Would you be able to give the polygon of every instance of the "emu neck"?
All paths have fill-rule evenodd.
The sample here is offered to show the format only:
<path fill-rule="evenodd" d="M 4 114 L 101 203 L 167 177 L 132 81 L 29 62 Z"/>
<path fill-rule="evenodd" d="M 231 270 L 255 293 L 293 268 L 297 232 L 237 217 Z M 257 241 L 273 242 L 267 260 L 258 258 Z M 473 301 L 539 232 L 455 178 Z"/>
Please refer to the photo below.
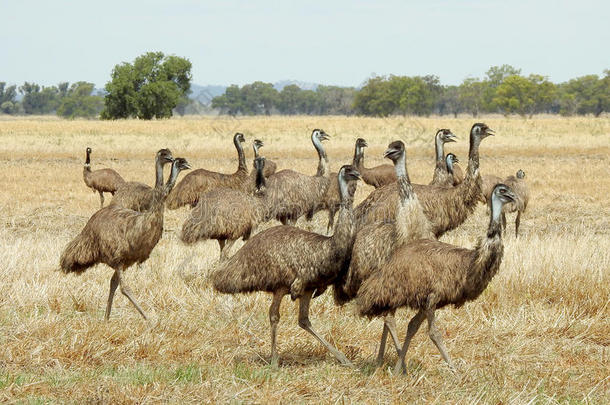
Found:
<path fill-rule="evenodd" d="M 316 136 L 312 137 L 312 142 L 318 154 L 319 158 L 319 162 L 317 170 L 316 176 L 328 176 L 328 159 L 325 151 L 322 144 Z"/>
<path fill-rule="evenodd" d="M 238 171 L 242 171 L 247 172 L 247 168 L 245 156 L 241 142 L 236 138 L 235 137 L 234 142 L 235 148 L 237 149 L 238 157 Z"/>
<path fill-rule="evenodd" d="M 474 176 L 478 174 L 479 166 L 479 148 L 481 140 L 480 138 L 475 136 L 476 135 L 471 134 L 470 138 L 469 157 L 468 167 L 468 171 L 467 175 Z"/>
<path fill-rule="evenodd" d="M 155 171 L 156 175 L 155 178 L 155 188 L 161 188 L 163 185 L 163 163 L 160 158 L 159 156 L 156 157 L 155 166 Z"/>
<path fill-rule="evenodd" d="M 441 133 L 440 132 L 436 134 L 435 141 L 436 161 L 438 165 L 439 161 L 442 165 L 443 162 L 444 156 L 444 143 L 441 137 Z"/>
<path fill-rule="evenodd" d="M 449 159 L 447 159 L 446 164 L 447 170 L 449 174 L 453 176 L 453 164 L 451 160 Z"/>
<path fill-rule="evenodd" d="M 253 144 L 254 157 L 256 158 L 260 157 L 259 156 L 258 148 L 256 144 Z"/>
<path fill-rule="evenodd" d="M 339 178 L 339 189 L 341 198 L 341 202 L 337 221 L 332 239 L 333 245 L 341 249 L 350 249 L 353 241 L 354 216 L 353 215 L 353 197 L 348 190 L 348 183 Z"/>
<path fill-rule="evenodd" d="M 264 171 L 264 166 L 260 165 L 256 167 L 256 176 L 255 183 L 256 191 L 258 192 L 262 192 L 266 187 L 266 181 L 263 173 Z"/>
<path fill-rule="evenodd" d="M 86 153 L 86 157 L 85 166 L 86 168 L 90 168 L 90 153 L 87 149 Z"/>
<path fill-rule="evenodd" d="M 395 171 L 397 176 L 397 180 L 399 189 L 399 196 L 401 205 L 406 204 L 413 195 L 413 190 L 408 174 L 406 166 L 406 154 L 402 153 L 395 163 Z"/>

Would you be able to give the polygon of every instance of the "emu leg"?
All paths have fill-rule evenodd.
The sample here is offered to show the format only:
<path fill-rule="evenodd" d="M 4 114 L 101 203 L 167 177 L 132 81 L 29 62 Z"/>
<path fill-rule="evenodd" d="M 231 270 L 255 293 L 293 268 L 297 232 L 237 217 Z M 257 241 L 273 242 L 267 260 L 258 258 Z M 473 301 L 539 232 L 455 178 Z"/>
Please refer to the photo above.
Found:
<path fill-rule="evenodd" d="M 518 234 L 520 222 L 521 211 L 517 211 L 517 214 L 515 222 L 515 233 L 516 233 L 515 237 L 518 238 L 519 234 Z"/>
<path fill-rule="evenodd" d="M 115 271 L 110 281 L 110 290 L 108 298 L 106 310 L 105 315 L 105 320 L 108 320 L 110 315 L 114 296 L 116 290 L 119 284 L 119 282 L 120 276 L 118 272 L 119 270 L 115 269 Z"/>
<path fill-rule="evenodd" d="M 434 309 L 428 309 L 426 312 L 426 316 L 428 320 L 428 332 L 431 339 L 434 343 L 440 352 L 442 357 L 447 363 L 451 369 L 455 369 L 448 355 L 441 336 L 436 327 Z"/>
<path fill-rule="evenodd" d="M 278 358 L 276 346 L 277 325 L 278 325 L 280 319 L 280 315 L 279 311 L 281 303 L 283 297 L 288 292 L 284 289 L 274 291 L 272 302 L 269 311 L 269 316 L 271 328 L 271 364 L 276 367 L 278 363 Z"/>
<path fill-rule="evenodd" d="M 103 208 L 104 200 L 103 192 L 101 191 L 99 191 L 100 199 L 100 203 L 101 203 L 100 207 Z"/>
<path fill-rule="evenodd" d="M 394 369 L 394 374 L 398 374 L 402 372 L 406 372 L 405 357 L 409 346 L 413 336 L 415 335 L 422 323 L 425 318 L 424 312 L 420 310 L 409 322 L 407 331 L 404 343 L 402 349 L 400 350 L 399 357 Z"/>
<path fill-rule="evenodd" d="M 384 325 L 379 349 L 378 356 L 376 361 L 378 366 L 382 366 L 385 352 L 385 347 L 387 339 L 388 332 L 389 332 L 393 340 L 397 353 L 400 355 L 401 348 L 397 336 L 395 329 L 396 329 L 395 322 L 394 313 L 384 316 Z"/>
<path fill-rule="evenodd" d="M 309 306 L 313 291 L 310 290 L 305 292 L 299 300 L 299 326 L 314 336 L 333 354 L 342 365 L 353 367 L 353 364 L 346 358 L 344 354 L 339 351 L 316 332 L 312 329 L 310 320 L 309 319 Z"/>
<path fill-rule="evenodd" d="M 121 270 L 117 270 L 115 274 L 119 273 L 119 282 L 121 289 L 121 293 L 126 296 L 142 316 L 145 320 L 149 319 L 147 317 L 133 296 L 130 288 L 123 282 L 122 275 L 122 271 Z"/>

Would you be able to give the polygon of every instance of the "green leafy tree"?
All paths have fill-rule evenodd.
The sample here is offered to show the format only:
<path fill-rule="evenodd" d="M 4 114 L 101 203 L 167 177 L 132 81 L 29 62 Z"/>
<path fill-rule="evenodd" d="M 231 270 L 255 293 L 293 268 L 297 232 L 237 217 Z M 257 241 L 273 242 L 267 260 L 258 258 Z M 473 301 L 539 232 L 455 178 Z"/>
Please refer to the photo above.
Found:
<path fill-rule="evenodd" d="M 243 101 L 242 108 L 243 113 L 249 115 L 254 115 L 261 114 L 270 115 L 272 109 L 277 103 L 279 99 L 279 93 L 273 86 L 271 83 L 266 83 L 259 81 L 257 81 L 251 84 L 245 85 L 241 88 L 242 100 Z"/>
<path fill-rule="evenodd" d="M 560 113 L 564 115 L 570 115 L 575 113 L 582 114 L 592 114 L 597 117 L 601 115 L 601 113 L 610 111 L 610 71 L 606 70 L 605 77 L 600 79 L 597 75 L 588 75 L 573 79 L 560 86 L 561 91 L 560 102 Z"/>
<path fill-rule="evenodd" d="M 302 112 L 301 108 L 302 98 L 302 91 L 300 87 L 294 84 L 285 86 L 279 94 L 277 107 L 279 111 L 283 114 L 289 114 L 293 115 Z"/>
<path fill-rule="evenodd" d="M 94 85 L 95 84 L 81 81 L 73 84 L 65 90 L 65 95 L 61 100 L 59 107 L 57 109 L 57 115 L 66 118 L 74 118 L 79 117 L 92 118 L 98 115 L 103 108 L 104 102 L 102 96 L 93 95 Z M 59 88 L 60 94 L 63 90 L 61 84 Z"/>
<path fill-rule="evenodd" d="M 439 100 L 439 113 L 442 115 L 449 114 L 453 114 L 456 119 L 458 114 L 463 111 L 463 107 L 461 101 L 460 103 L 459 94 L 460 90 L 458 86 L 451 85 L 443 88 L 442 93 Z"/>
<path fill-rule="evenodd" d="M 48 87 L 43 86 L 33 83 L 26 82 L 21 86 L 19 87 L 19 91 L 24 95 L 22 103 L 25 114 L 47 114 L 53 112 L 57 109 L 59 102 L 59 92 L 58 88 L 54 86 Z"/>
<path fill-rule="evenodd" d="M 320 114 L 329 115 L 352 115 L 354 112 L 353 106 L 356 93 L 357 93 L 356 89 L 349 87 L 327 86 L 321 85 L 316 88 L 315 93 Z"/>
<path fill-rule="evenodd" d="M 101 118 L 108 119 L 135 117 L 142 119 L 167 118 L 172 117 L 172 112 L 182 98 L 190 92 L 191 70 L 191 62 L 184 58 L 173 56 L 166 56 L 161 52 L 149 52 L 136 58 L 133 64 L 127 63 L 116 65 L 111 74 L 111 81 L 106 84 L 105 89 L 107 93 L 104 100 L 105 107 L 101 114 Z"/>
<path fill-rule="evenodd" d="M 389 80 L 384 77 L 377 76 L 368 79 L 366 83 L 356 95 L 354 99 L 354 109 L 357 114 L 361 115 L 378 116 L 385 117 L 395 112 L 399 106 L 399 98 L 391 91 L 392 87 L 400 89 L 398 81 L 394 79 L 394 87 Z"/>
<path fill-rule="evenodd" d="M 463 109 L 471 114 L 474 118 L 478 117 L 484 103 L 485 87 L 486 85 L 477 78 L 466 78 L 459 87 L 459 100 Z"/>
<path fill-rule="evenodd" d="M 242 99 L 241 92 L 239 86 L 235 85 L 230 85 L 232 86 L 227 87 L 224 94 L 220 96 L 214 97 L 211 104 L 213 108 L 220 109 L 221 114 L 227 114 L 233 116 L 235 116 L 242 112 Z"/>
<path fill-rule="evenodd" d="M 405 77 L 401 78 L 402 86 L 402 92 L 399 101 L 400 110 L 404 113 L 417 115 L 419 116 L 431 114 L 441 93 L 441 89 L 438 77 L 434 76 L 427 76 L 421 77 L 417 76 L 415 77 Z"/>
<path fill-rule="evenodd" d="M 17 105 L 16 96 L 17 96 L 16 85 L 6 87 L 6 82 L 0 82 L 0 112 L 7 114 L 11 114 L 15 113 Z"/>
<path fill-rule="evenodd" d="M 521 74 L 521 70 L 510 65 L 505 64 L 501 66 L 492 66 L 486 73 L 486 80 L 483 81 L 483 98 L 481 107 L 483 111 L 492 112 L 496 112 L 499 107 L 495 103 L 496 92 L 499 86 L 503 83 L 505 79 L 511 76 L 517 76 Z"/>

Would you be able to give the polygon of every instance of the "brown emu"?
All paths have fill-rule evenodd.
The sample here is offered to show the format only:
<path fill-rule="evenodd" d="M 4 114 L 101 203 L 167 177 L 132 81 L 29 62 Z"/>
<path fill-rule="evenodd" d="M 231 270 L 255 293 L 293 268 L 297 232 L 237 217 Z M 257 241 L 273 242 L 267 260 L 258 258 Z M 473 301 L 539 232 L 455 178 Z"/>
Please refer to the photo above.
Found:
<path fill-rule="evenodd" d="M 95 264 L 103 263 L 115 270 L 110 282 L 110 288 L 105 315 L 106 321 L 110 316 L 114 294 L 117 287 L 121 285 L 121 291 L 129 300 L 143 317 L 147 318 L 122 278 L 123 272 L 135 263 L 141 263 L 148 259 L 152 251 L 162 236 L 165 198 L 172 188 L 180 171 L 190 168 L 187 161 L 181 158 L 177 158 L 173 161 L 171 174 L 166 185 L 157 186 L 163 197 L 155 200 L 150 210 L 145 212 L 139 212 L 113 204 L 99 210 L 91 217 L 80 234 L 67 245 L 60 258 L 60 268 L 65 273 L 81 273 Z"/>
<path fill-rule="evenodd" d="M 454 166 L 460 162 L 456 155 L 452 153 L 448 153 L 445 158 L 447 170 L 450 176 L 452 177 L 453 181 L 452 186 L 456 186 L 463 182 L 463 174 L 458 166 Z"/>
<path fill-rule="evenodd" d="M 264 167 L 264 171 L 263 176 L 266 178 L 272 175 L 276 172 L 277 168 L 277 164 L 271 160 L 265 159 Z M 255 139 L 253 142 L 254 159 L 259 158 L 259 149 L 264 146 L 263 140 Z M 254 163 L 253 169 L 250 174 L 252 178 L 256 177 L 257 170 L 256 169 L 256 163 Z"/>
<path fill-rule="evenodd" d="M 353 160 L 353 164 L 361 174 L 363 181 L 367 184 L 378 188 L 396 181 L 396 174 L 392 165 L 385 164 L 370 168 L 364 168 L 364 148 L 369 146 L 363 138 L 358 138 L 356 141 Z"/>
<path fill-rule="evenodd" d="M 187 244 L 192 244 L 200 240 L 216 239 L 220 247 L 220 256 L 223 260 L 230 248 L 237 239 L 241 238 L 246 241 L 259 224 L 268 218 L 267 203 L 264 198 L 266 183 L 263 175 L 266 162 L 264 157 L 257 157 L 254 161 L 254 165 L 257 175 L 253 186 L 255 190 L 254 195 L 249 194 L 242 191 L 225 188 L 217 189 L 208 192 L 201 196 L 197 205 L 191 212 L 188 218 L 183 224 L 180 239 Z"/>
<path fill-rule="evenodd" d="M 197 169 L 185 176 L 176 186 L 167 199 L 167 207 L 173 210 L 185 205 L 196 206 L 198 200 L 201 194 L 215 188 L 225 187 L 226 188 L 241 189 L 247 183 L 249 176 L 244 153 L 242 145 L 245 141 L 244 135 L 240 133 L 236 133 L 233 138 L 233 142 L 238 154 L 238 168 L 236 172 L 232 174 L 225 174 L 211 171 L 204 169 Z"/>
<path fill-rule="evenodd" d="M 396 225 L 390 224 L 372 224 L 363 228 L 357 233 L 353 247 L 349 268 L 343 281 L 336 283 L 334 288 L 335 302 L 340 305 L 355 298 L 363 281 L 379 270 L 389 259 L 396 248 L 416 239 L 433 237 L 428 220 L 425 216 L 410 182 L 406 164 L 406 151 L 403 141 L 395 141 L 390 144 L 383 156 L 393 161 L 398 181 L 396 185 L 398 193 Z M 396 333 L 393 313 L 389 313 L 384 319 L 384 326 L 377 361 L 378 365 L 382 363 L 385 349 L 388 331 L 391 335 L 398 353 L 400 346 Z"/>
<path fill-rule="evenodd" d="M 157 152 L 155 159 L 155 187 L 153 188 L 145 184 L 138 182 L 126 182 L 119 186 L 113 198 L 111 203 L 140 212 L 148 210 L 153 206 L 155 199 L 162 198 L 164 165 L 173 162 L 172 152 L 168 149 L 162 149 Z"/>
<path fill-rule="evenodd" d="M 429 184 L 431 185 L 450 186 L 454 185 L 454 180 L 453 176 L 449 174 L 446 163 L 444 152 L 444 144 L 446 143 L 455 142 L 456 136 L 448 129 L 439 129 L 435 136 L 435 145 L 436 161 L 433 179 Z"/>
<path fill-rule="evenodd" d="M 517 212 L 515 223 L 515 236 L 518 238 L 521 214 L 525 212 L 529 201 L 529 191 L 525 179 L 525 172 L 519 168 L 515 176 L 510 176 L 505 179 L 504 183 L 512 189 L 516 196 L 516 201 L 512 203 L 505 205 L 502 215 L 504 230 L 506 227 L 506 221 L 505 214 L 508 213 Z"/>
<path fill-rule="evenodd" d="M 393 312 L 400 307 L 408 307 L 418 311 L 409 323 L 404 343 L 394 371 L 397 374 L 405 369 L 405 357 L 410 341 L 425 318 L 428 319 L 429 335 L 446 362 L 453 367 L 435 323 L 435 310 L 451 304 L 458 308 L 468 301 L 474 300 L 482 293 L 499 269 L 503 254 L 500 216 L 503 205 L 515 200 L 515 195 L 505 184 L 498 184 L 492 193 L 491 214 L 490 222 L 485 234 L 474 249 L 466 249 L 430 239 L 423 239 L 411 242 L 398 248 L 383 268 L 364 281 L 359 291 L 357 300 L 360 314 L 364 316 L 378 316 Z"/>
<path fill-rule="evenodd" d="M 91 171 L 90 156 L 92 152 L 92 148 L 88 147 L 86 149 L 86 159 L 83 170 L 83 178 L 87 187 L 91 188 L 94 192 L 98 191 L 100 198 L 100 208 L 102 208 L 104 203 L 104 198 L 103 193 L 108 192 L 114 195 L 120 185 L 124 183 L 123 179 L 115 170 L 108 168 Z"/>
<path fill-rule="evenodd" d="M 450 187 L 423 185 L 412 185 L 426 216 L 432 224 L 432 230 L 436 238 L 462 224 L 473 211 L 481 195 L 481 178 L 479 170 L 479 147 L 481 140 L 494 133 L 486 124 L 477 123 L 472 126 L 470 133 L 470 141 L 469 158 L 466 176 L 463 182 L 455 187 Z M 393 222 L 396 217 L 396 202 L 398 198 L 398 191 L 395 185 L 391 184 L 375 190 L 355 208 L 355 216 L 358 229 L 368 224 L 379 222 Z"/>
<path fill-rule="evenodd" d="M 322 129 L 313 129 L 311 137 L 312 142 L 318 154 L 319 160 L 316 176 L 310 176 L 288 169 L 282 170 L 267 178 L 266 198 L 272 206 L 275 218 L 285 224 L 294 224 L 300 216 L 307 215 L 311 218 L 316 209 L 321 205 L 325 194 L 330 185 L 328 163 L 328 158 L 321 142 L 330 138 Z"/>
<path fill-rule="evenodd" d="M 212 274 L 212 282 L 215 289 L 220 292 L 233 294 L 260 291 L 272 293 L 273 298 L 269 312 L 271 328 L 271 361 L 277 363 L 276 336 L 280 314 L 279 309 L 283 297 L 288 294 L 298 277 L 299 291 L 295 288 L 292 295 L 299 299 L 299 326 L 316 337 L 343 365 L 351 364 L 345 356 L 312 329 L 309 319 L 309 307 L 314 291 L 322 291 L 334 282 L 341 269 L 345 265 L 352 247 L 353 235 L 352 195 L 349 194 L 349 183 L 359 178 L 359 173 L 351 166 L 344 166 L 339 171 L 338 180 L 342 198 L 342 203 L 334 233 L 331 237 L 309 232 L 292 226 L 281 225 L 266 230 L 254 236 L 233 256 Z"/>

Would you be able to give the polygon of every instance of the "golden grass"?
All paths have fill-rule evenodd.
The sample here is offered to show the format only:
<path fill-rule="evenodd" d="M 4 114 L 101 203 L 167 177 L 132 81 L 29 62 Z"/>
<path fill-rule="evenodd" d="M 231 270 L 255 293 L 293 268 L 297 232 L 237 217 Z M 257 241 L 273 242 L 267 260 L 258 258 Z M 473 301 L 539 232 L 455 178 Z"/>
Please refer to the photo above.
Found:
<path fill-rule="evenodd" d="M 236 131 L 244 132 L 249 142 L 256 136 L 267 142 L 262 154 L 285 166 L 313 174 L 317 162 L 307 135 L 316 126 L 335 136 L 326 144 L 334 171 L 351 157 L 355 137 L 367 138 L 366 165 L 382 164 L 381 153 L 390 141 L 399 138 L 407 143 L 410 175 L 415 182 L 429 182 L 433 165 L 432 137 L 436 128 L 449 127 L 462 138 L 447 147 L 465 161 L 471 118 L 397 118 L 385 119 L 333 117 L 207 118 L 154 121 L 66 121 L 50 118 L 18 119 L 0 118 L 0 169 L 2 173 L 0 200 L 0 401 L 51 402 L 300 402 L 573 403 L 608 403 L 610 393 L 610 119 L 544 117 L 527 120 L 490 117 L 483 120 L 498 132 L 496 137 L 486 139 L 481 146 L 481 171 L 505 176 L 524 168 L 533 197 L 522 222 L 522 237 L 516 240 L 511 226 L 505 238 L 505 258 L 500 272 L 480 298 L 460 309 L 439 310 L 439 323 L 449 352 L 460 370 L 456 376 L 448 370 L 422 327 L 408 352 L 408 375 L 394 377 L 389 371 L 397 356 L 389 350 L 384 368 L 373 367 L 382 322 L 358 318 L 353 304 L 338 309 L 327 294 L 312 303 L 311 319 L 315 327 L 358 365 L 354 370 L 342 368 L 312 337 L 298 327 L 294 304 L 285 298 L 279 330 L 280 368 L 268 366 L 269 342 L 268 311 L 269 295 L 227 296 L 213 292 L 205 278 L 219 257 L 215 241 L 186 247 L 176 237 L 187 211 L 168 212 L 164 237 L 144 266 L 127 271 L 126 279 L 152 320 L 146 323 L 122 295 L 117 296 L 110 322 L 102 321 L 111 271 L 102 264 L 78 277 L 57 272 L 59 256 L 66 243 L 79 232 L 100 202 L 81 181 L 85 146 L 93 147 L 93 168 L 114 167 L 127 179 L 153 183 L 153 154 L 163 146 L 188 159 L 193 166 L 231 172 L 236 165 L 230 136 Z M 488 222 L 484 207 L 479 207 L 472 218 L 442 240 L 471 248 Z M 317 231 L 325 230 L 326 213 L 320 213 L 311 224 L 298 224 Z M 410 313 L 403 310 L 398 313 L 399 335 L 403 336 Z M 359 186 L 358 202 L 372 189 Z"/>

